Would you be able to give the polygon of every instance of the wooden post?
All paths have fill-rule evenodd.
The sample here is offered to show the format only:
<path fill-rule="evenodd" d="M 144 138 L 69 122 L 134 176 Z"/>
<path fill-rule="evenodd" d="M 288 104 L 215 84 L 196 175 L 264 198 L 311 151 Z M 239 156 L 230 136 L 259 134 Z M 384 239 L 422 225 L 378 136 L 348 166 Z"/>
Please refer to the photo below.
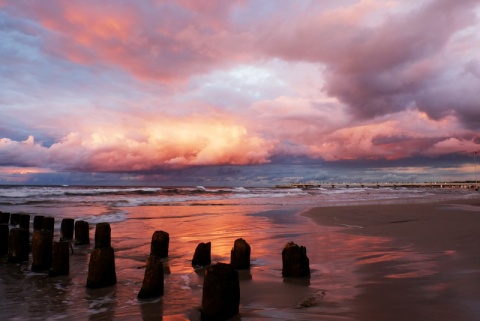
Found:
<path fill-rule="evenodd" d="M 302 246 L 299 246 L 293 242 L 287 243 L 282 251 L 282 275 L 285 277 L 304 277 L 310 275 L 309 260 L 306 254 L 306 248 Z"/>
<path fill-rule="evenodd" d="M 115 264 L 115 260 L 114 251 L 112 247 L 103 247 L 94 249 L 90 257 L 88 273 L 86 288 L 100 288 L 115 285 L 117 280 L 116 277 Z"/>
<path fill-rule="evenodd" d="M 27 230 L 20 228 L 12 228 L 9 233 L 8 250 L 8 263 L 18 263 L 30 260 L 29 259 L 29 233 Z"/>
<path fill-rule="evenodd" d="M 74 219 L 70 218 L 63 218 L 61 222 L 60 237 L 60 241 L 69 241 L 73 239 L 74 229 Z"/>
<path fill-rule="evenodd" d="M 0 212 L 0 224 L 6 224 L 8 225 L 10 221 L 10 213 L 2 212 Z"/>
<path fill-rule="evenodd" d="M 33 221 L 33 229 L 34 231 L 42 229 L 44 216 L 40 215 L 35 215 Z"/>
<path fill-rule="evenodd" d="M 12 213 L 10 216 L 10 225 L 15 226 L 19 225 L 20 218 L 20 214 L 16 213 Z"/>
<path fill-rule="evenodd" d="M 70 255 L 69 251 L 70 243 L 61 241 L 59 242 L 53 242 L 53 256 L 52 267 L 49 271 L 49 276 L 54 277 L 64 275 L 69 275 L 69 261 Z"/>
<path fill-rule="evenodd" d="M 230 264 L 218 263 L 217 264 L 208 266 L 205 271 L 204 283 L 203 283 L 202 306 L 201 316 L 202 320 L 225 320 L 230 318 L 239 313 L 240 292 L 238 271 L 236 271 Z"/>
<path fill-rule="evenodd" d="M 0 256 L 3 256 L 8 254 L 8 250 L 9 232 L 9 226 L 6 224 L 0 224 Z"/>
<path fill-rule="evenodd" d="M 231 251 L 231 263 L 232 267 L 239 270 L 246 269 L 250 269 L 250 261 L 251 247 L 244 239 L 240 238 L 234 241 L 234 246 Z"/>
<path fill-rule="evenodd" d="M 53 238 L 53 232 L 47 230 L 45 231 L 37 231 L 33 232 L 32 241 L 32 264 L 31 269 L 35 272 L 39 272 L 47 270 L 51 268 L 52 264 Z"/>
<path fill-rule="evenodd" d="M 29 231 L 30 223 L 30 215 L 28 214 L 21 214 L 19 218 L 19 227 L 26 229 L 28 231 Z"/>
<path fill-rule="evenodd" d="M 140 291 L 137 296 L 140 299 L 146 299 L 164 295 L 164 276 L 163 265 L 162 261 L 160 257 L 154 255 L 150 255 L 147 259 L 147 263 L 142 286 Z"/>
<path fill-rule="evenodd" d="M 151 247 L 151 251 L 150 255 L 154 255 L 159 257 L 162 258 L 168 257 L 169 243 L 169 235 L 167 232 L 161 231 L 155 231 L 153 235 L 152 234 Z"/>
<path fill-rule="evenodd" d="M 207 242 L 209 243 L 199 243 L 196 248 L 194 254 L 192 261 L 192 266 L 206 266 L 210 264 L 211 264 L 211 242 Z"/>
<path fill-rule="evenodd" d="M 55 232 L 54 231 L 54 229 L 55 221 L 53 217 L 44 217 L 42 221 L 42 230 L 47 231 Z"/>
<path fill-rule="evenodd" d="M 95 234 L 95 248 L 102 248 L 107 247 L 105 248 L 111 247 L 111 231 L 110 224 L 108 223 L 99 223 L 96 225 Z"/>
<path fill-rule="evenodd" d="M 81 220 L 75 222 L 75 244 L 78 245 L 90 244 L 89 231 L 89 223 L 85 221 Z"/>

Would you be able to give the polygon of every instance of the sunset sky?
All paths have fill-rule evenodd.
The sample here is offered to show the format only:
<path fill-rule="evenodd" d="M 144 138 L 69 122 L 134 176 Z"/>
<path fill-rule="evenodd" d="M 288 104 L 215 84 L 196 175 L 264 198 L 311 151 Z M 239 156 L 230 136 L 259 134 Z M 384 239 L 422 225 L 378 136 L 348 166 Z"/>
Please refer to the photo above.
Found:
<path fill-rule="evenodd" d="M 338 0 L 334 1 L 298 0 L 148 0 L 98 1 L 46 0 L 42 1 L 0 0 L 0 184 L 204 185 L 265 186 L 298 181 L 381 182 L 467 180 L 475 178 L 474 150 L 480 150 L 480 0 Z"/>

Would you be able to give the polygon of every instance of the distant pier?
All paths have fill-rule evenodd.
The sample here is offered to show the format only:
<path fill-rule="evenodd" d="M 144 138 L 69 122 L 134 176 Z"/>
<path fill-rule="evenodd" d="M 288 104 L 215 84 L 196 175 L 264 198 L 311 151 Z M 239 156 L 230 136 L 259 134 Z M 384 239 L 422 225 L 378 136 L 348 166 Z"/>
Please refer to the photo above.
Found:
<path fill-rule="evenodd" d="M 328 183 L 293 183 L 285 185 L 277 185 L 274 187 L 279 188 L 287 189 L 291 188 L 308 189 L 323 188 L 371 188 L 457 188 L 472 189 L 479 190 L 479 184 L 470 182 L 425 182 L 421 183 L 411 182 L 398 182 L 376 183 L 368 182 L 370 183 L 356 183 L 334 182 L 330 182 Z"/>

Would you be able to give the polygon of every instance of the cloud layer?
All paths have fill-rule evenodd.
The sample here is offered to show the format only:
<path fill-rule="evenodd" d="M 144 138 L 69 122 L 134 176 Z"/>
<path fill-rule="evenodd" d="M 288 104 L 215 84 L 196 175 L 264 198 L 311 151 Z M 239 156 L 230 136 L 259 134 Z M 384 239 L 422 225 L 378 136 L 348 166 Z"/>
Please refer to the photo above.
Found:
<path fill-rule="evenodd" d="M 78 172 L 132 173 L 205 166 L 277 164 L 295 159 L 326 161 L 387 161 L 445 157 L 449 155 L 467 155 L 480 147 L 480 59 L 480 2 L 476 0 L 395 1 L 365 0 L 328 3 L 316 1 L 276 1 L 274 5 L 261 1 L 192 1 L 77 1 L 55 0 L 37 2 L 19 1 L 0 1 L 0 55 L 2 87 L 0 91 L 0 175 L 10 175 L 15 168 L 30 168 L 23 173 Z"/>

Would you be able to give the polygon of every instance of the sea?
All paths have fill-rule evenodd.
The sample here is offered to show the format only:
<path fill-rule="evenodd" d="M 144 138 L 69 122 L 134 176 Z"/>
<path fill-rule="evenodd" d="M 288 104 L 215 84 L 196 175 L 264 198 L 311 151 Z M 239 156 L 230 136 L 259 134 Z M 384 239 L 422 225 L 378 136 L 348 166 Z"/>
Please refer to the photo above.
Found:
<path fill-rule="evenodd" d="M 70 186 L 0 186 L 0 212 L 30 214 L 31 224 L 35 215 L 52 216 L 55 220 L 55 240 L 59 239 L 61 221 L 65 218 L 88 221 L 90 228 L 91 245 L 73 246 L 73 253 L 70 257 L 70 272 L 68 276 L 50 277 L 45 273 L 31 272 L 31 261 L 17 264 L 7 263 L 6 257 L 0 258 L 0 320 L 200 320 L 204 268 L 192 267 L 191 261 L 196 247 L 200 242 L 212 242 L 212 262 L 230 263 L 230 252 L 236 239 L 243 238 L 252 248 L 250 270 L 240 271 L 240 313 L 231 320 L 351 320 L 349 302 L 358 293 L 361 276 L 358 272 L 358 257 L 365 257 L 382 249 L 384 257 L 388 258 L 388 248 L 382 248 L 381 244 L 388 241 L 366 236 L 353 242 L 353 235 L 341 233 L 341 227 L 321 226 L 302 214 L 313 207 L 434 201 L 478 197 L 478 192 L 460 188 L 352 188 L 342 187 L 330 188 L 220 187 L 197 186 L 183 187 L 160 186 L 156 187 Z M 99 289 L 86 289 L 89 258 L 94 247 L 93 240 L 96 223 L 110 222 L 117 280 L 117 285 Z M 169 256 L 164 261 L 164 296 L 140 301 L 136 296 L 141 288 L 153 233 L 162 230 L 170 234 Z M 306 247 L 312 275 L 308 278 L 283 278 L 281 252 L 288 241 Z M 404 259 L 421 262 L 424 258 L 404 252 Z M 395 259 L 399 260 L 403 255 L 396 249 Z"/>

